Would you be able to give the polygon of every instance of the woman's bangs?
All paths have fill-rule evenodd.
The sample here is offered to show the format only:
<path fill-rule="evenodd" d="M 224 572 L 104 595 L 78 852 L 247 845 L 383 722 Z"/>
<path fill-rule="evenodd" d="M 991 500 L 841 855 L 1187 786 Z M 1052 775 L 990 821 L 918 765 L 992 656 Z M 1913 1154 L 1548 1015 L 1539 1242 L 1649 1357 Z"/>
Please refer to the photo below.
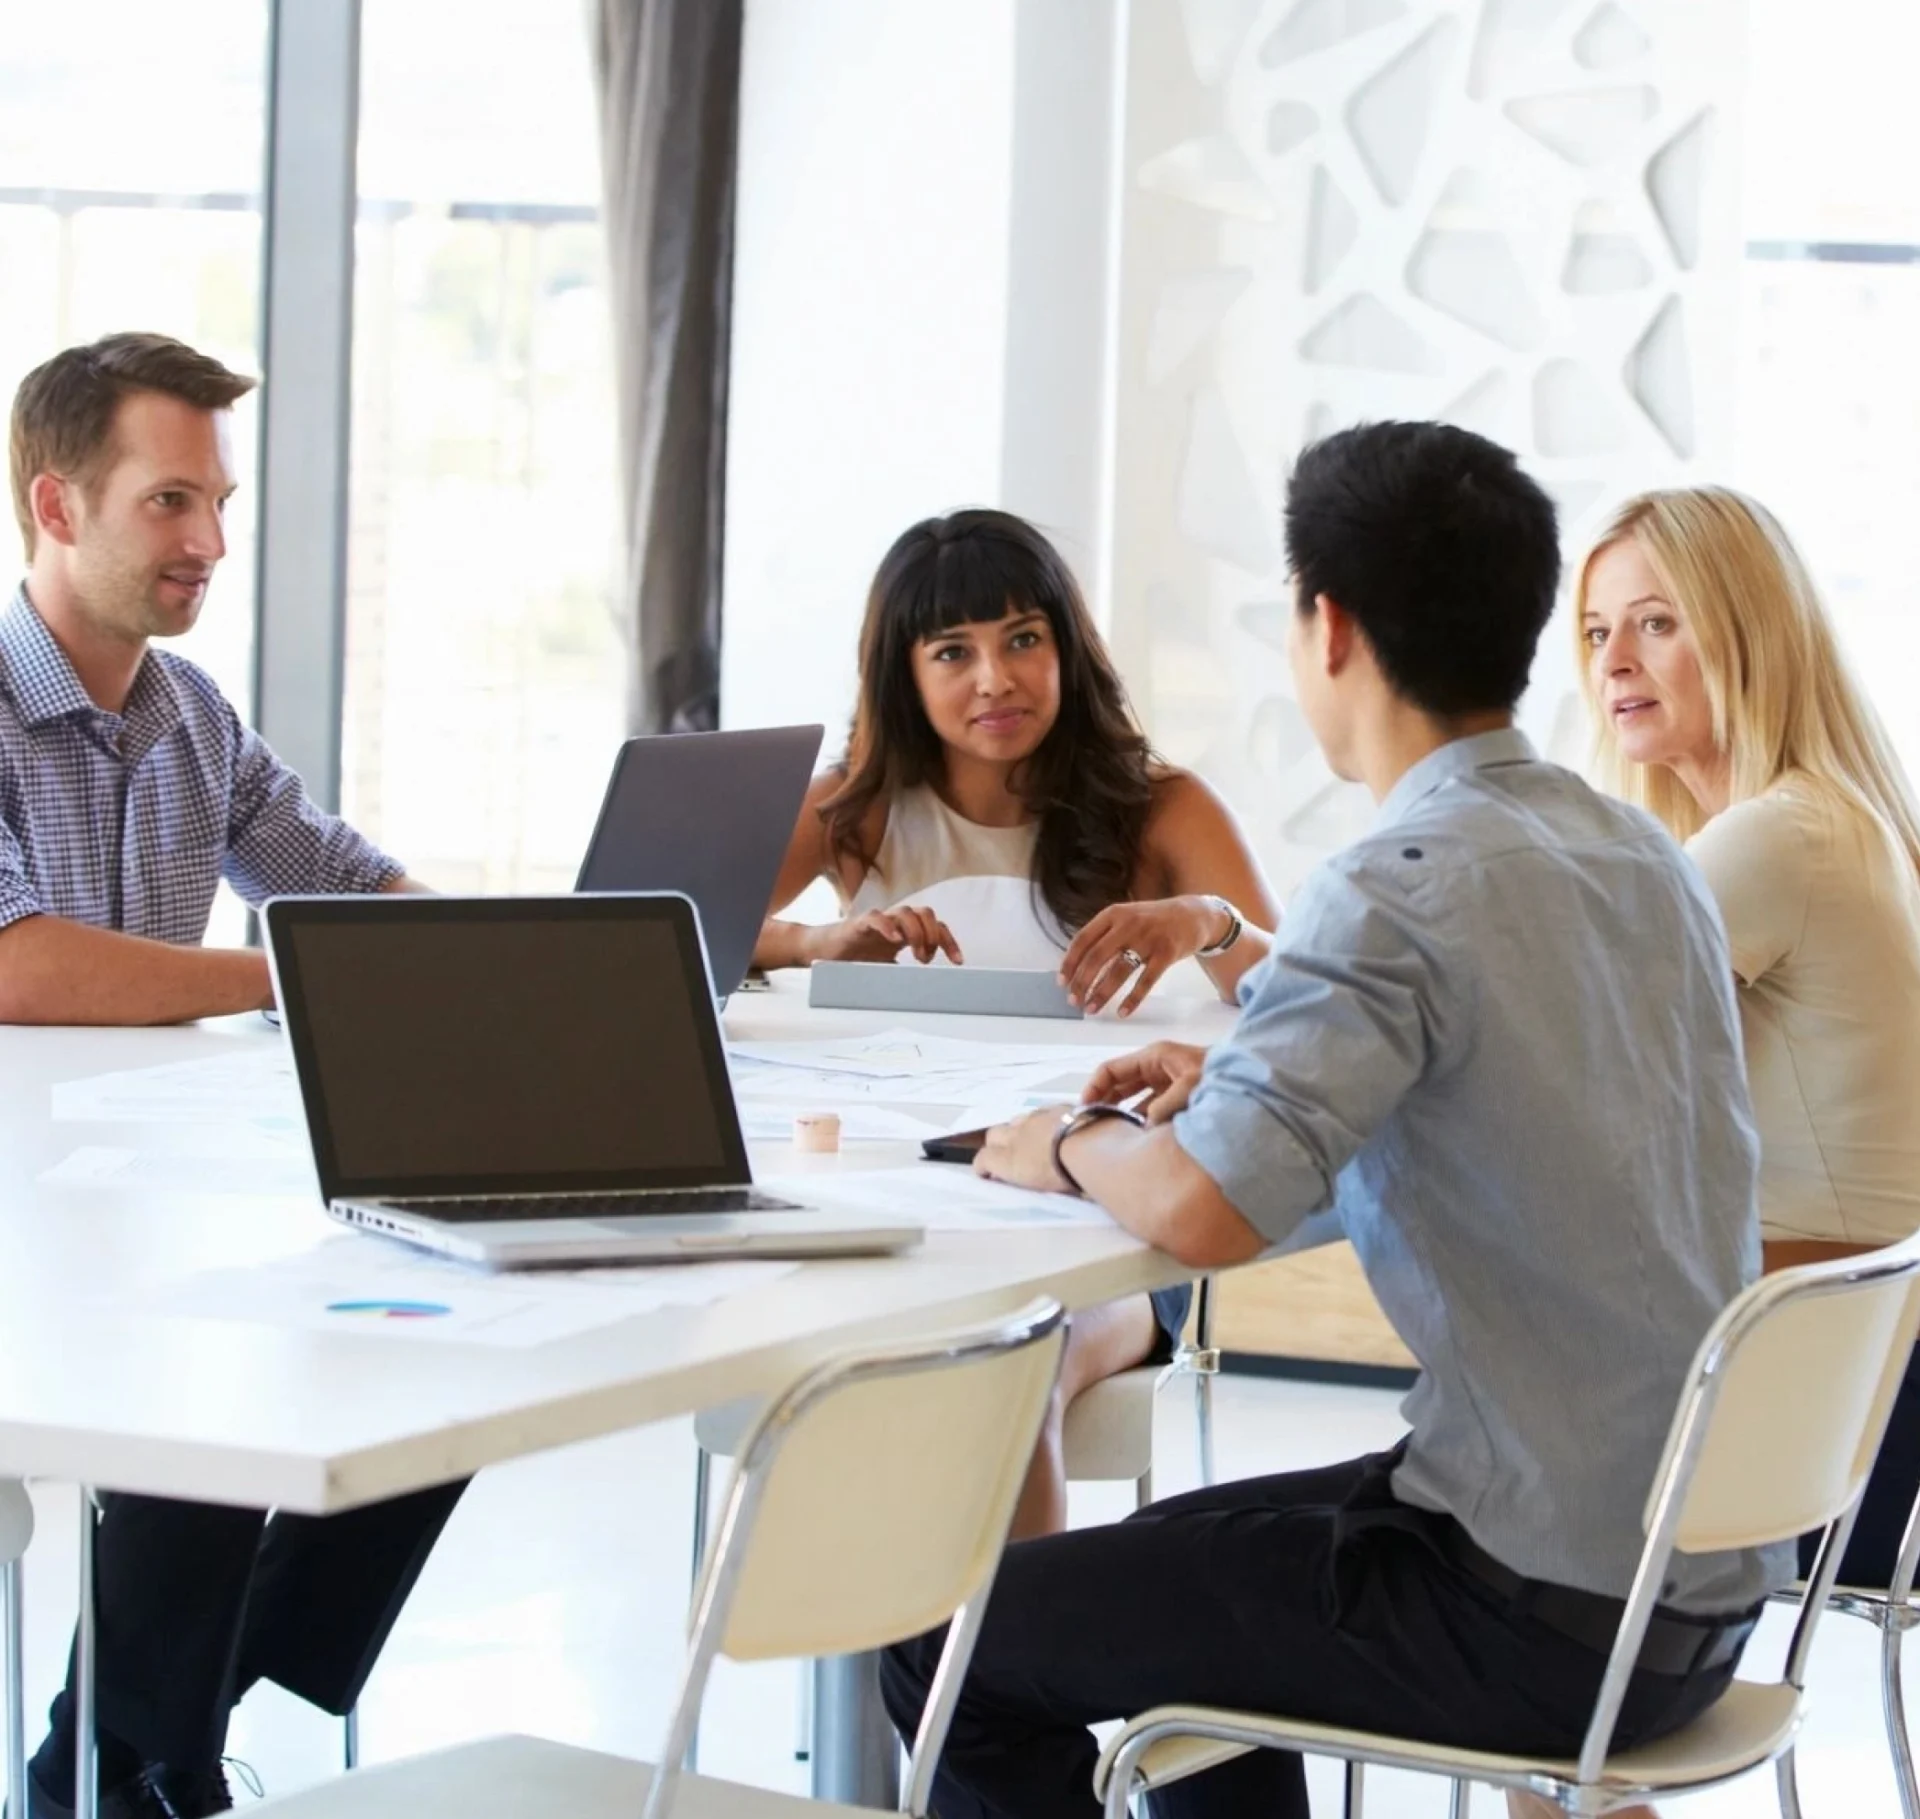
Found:
<path fill-rule="evenodd" d="M 1057 627 L 1059 615 L 1044 602 L 1034 600 L 1033 578 L 1026 565 L 985 537 L 968 537 L 941 543 L 902 593 L 901 628 L 910 645 L 961 625 L 993 623 L 1013 612 L 1042 610 Z"/>

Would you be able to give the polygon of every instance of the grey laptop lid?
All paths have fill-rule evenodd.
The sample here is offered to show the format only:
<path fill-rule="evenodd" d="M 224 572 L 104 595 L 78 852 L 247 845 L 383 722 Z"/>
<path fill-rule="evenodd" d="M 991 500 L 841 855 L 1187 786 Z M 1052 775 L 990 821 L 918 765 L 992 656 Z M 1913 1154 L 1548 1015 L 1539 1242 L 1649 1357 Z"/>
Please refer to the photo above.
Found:
<path fill-rule="evenodd" d="M 619 753 L 576 886 L 582 892 L 678 891 L 692 899 L 699 909 L 717 993 L 724 998 L 737 989 L 748 967 L 823 739 L 821 725 L 641 737 L 627 741 Z"/>
<path fill-rule="evenodd" d="M 390 896 L 274 899 L 263 914 L 323 1195 L 328 1200 L 621 1191 L 748 1184 L 750 1176 L 693 906 L 682 896 L 598 896 L 484 900 Z"/>

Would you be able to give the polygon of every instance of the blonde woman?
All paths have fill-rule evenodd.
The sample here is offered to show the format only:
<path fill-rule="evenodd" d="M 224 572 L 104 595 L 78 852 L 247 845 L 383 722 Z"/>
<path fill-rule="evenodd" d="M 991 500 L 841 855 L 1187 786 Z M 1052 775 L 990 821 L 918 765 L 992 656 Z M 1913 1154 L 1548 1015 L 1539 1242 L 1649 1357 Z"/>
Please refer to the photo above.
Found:
<path fill-rule="evenodd" d="M 1576 626 L 1602 786 L 1650 810 L 1689 848 L 1717 899 L 1730 940 L 1761 1151 L 1760 1195 L 1765 1264 L 1769 1270 L 1863 1251 L 1903 1238 L 1920 1225 L 1920 811 L 1876 717 L 1850 676 L 1805 566 L 1780 524 L 1760 505 L 1726 489 L 1650 492 L 1625 505 L 1602 536 L 1577 580 Z M 1920 1364 L 1911 1364 L 1840 1573 L 1841 1583 L 1886 1585 L 1920 1478 Z"/>

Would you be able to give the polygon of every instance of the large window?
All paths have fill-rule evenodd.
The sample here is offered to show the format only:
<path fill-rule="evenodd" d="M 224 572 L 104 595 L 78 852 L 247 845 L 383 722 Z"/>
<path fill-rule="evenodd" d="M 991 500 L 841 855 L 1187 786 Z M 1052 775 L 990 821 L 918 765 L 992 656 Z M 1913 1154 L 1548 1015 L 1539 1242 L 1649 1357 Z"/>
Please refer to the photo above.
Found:
<path fill-rule="evenodd" d="M 1920 499 L 1920 115 L 1911 104 L 1911 73 L 1920 59 L 1920 13 L 1879 0 L 1831 0 L 1812 10 L 1801 0 L 1751 0 L 1751 41 L 1742 154 L 1747 250 L 1736 446 L 1737 480 L 1776 510 L 1813 564 L 1852 661 L 1872 694 L 1912 777 L 1920 782 L 1920 573 L 1912 552 Z"/>
<path fill-rule="evenodd" d="M 260 194 L 263 165 L 267 0 L 196 0 L 189 29 L 178 11 L 131 0 L 70 0 L 53 6 L 9 5 L 0 35 L 0 386 L 7 402 L 24 373 L 63 347 L 116 330 L 141 329 L 172 333 L 243 372 L 259 372 Z M 249 705 L 253 638 L 255 409 L 250 399 L 236 413 L 236 454 L 243 485 L 228 516 L 229 551 L 197 628 L 176 647 L 208 668 L 244 713 Z"/>
<path fill-rule="evenodd" d="M 462 7 L 455 30 L 442 9 L 407 0 L 368 0 L 364 6 L 343 799 L 345 812 L 428 882 L 445 889 L 500 891 L 570 888 L 623 727 L 628 666 L 612 600 L 617 563 L 614 387 L 601 232 L 595 112 L 582 10 L 483 0 Z"/>

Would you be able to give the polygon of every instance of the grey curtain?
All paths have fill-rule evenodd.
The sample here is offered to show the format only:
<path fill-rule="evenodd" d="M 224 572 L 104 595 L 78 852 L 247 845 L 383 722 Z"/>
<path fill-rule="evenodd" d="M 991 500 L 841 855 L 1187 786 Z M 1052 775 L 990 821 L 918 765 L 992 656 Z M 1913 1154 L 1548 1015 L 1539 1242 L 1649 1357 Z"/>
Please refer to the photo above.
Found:
<path fill-rule="evenodd" d="M 604 208 L 614 321 L 625 522 L 624 625 L 636 661 L 630 678 L 629 723 L 635 732 L 702 730 L 717 725 L 726 422 L 740 64 L 744 0 L 589 0 L 601 124 Z"/>

